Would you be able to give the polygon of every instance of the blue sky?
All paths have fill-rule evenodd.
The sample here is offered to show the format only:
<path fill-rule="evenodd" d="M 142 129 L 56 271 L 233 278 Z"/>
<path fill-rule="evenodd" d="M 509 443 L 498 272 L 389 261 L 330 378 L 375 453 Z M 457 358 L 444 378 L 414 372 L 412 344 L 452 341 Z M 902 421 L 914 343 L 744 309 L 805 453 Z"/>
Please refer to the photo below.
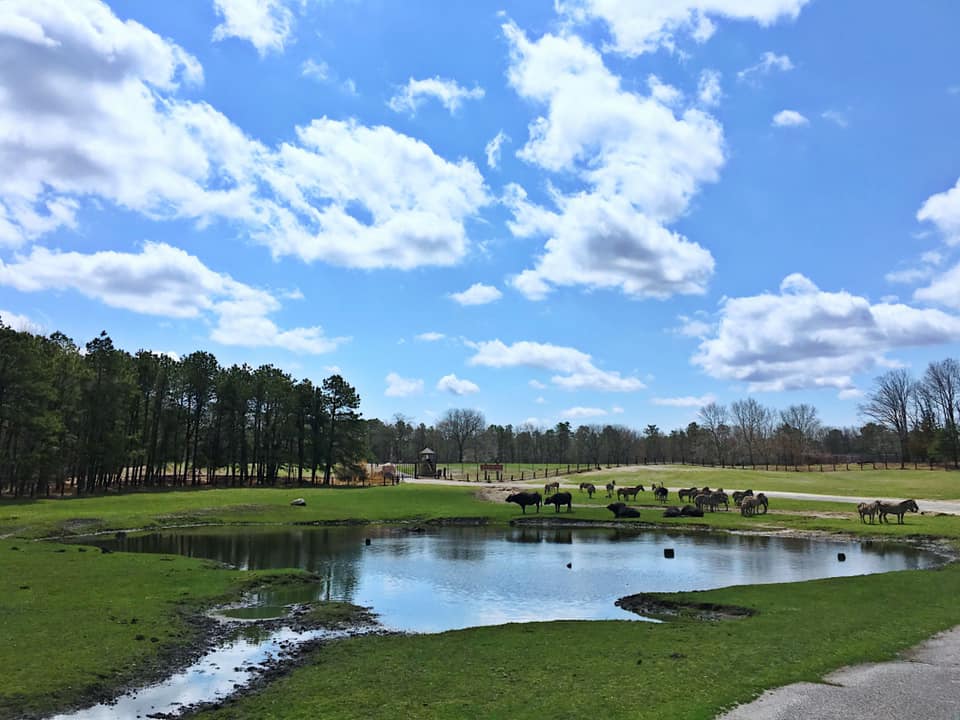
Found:
<path fill-rule="evenodd" d="M 960 349 L 960 87 L 959 8 L 948 0 L 909 4 L 806 0 L 734 0 L 399 3 L 382 0 L 126 0 L 7 0 L 0 24 L 0 314 L 6 322 L 44 332 L 62 330 L 82 344 L 105 328 L 121 347 L 182 354 L 206 348 L 228 363 L 272 364 L 317 381 L 337 369 L 360 390 L 365 415 L 387 418 L 398 412 L 429 423 L 449 407 L 479 407 L 491 422 L 687 424 L 702 402 L 754 396 L 772 407 L 811 401 L 828 424 L 856 424 L 858 403 L 876 375 L 902 365 L 915 371 Z"/>

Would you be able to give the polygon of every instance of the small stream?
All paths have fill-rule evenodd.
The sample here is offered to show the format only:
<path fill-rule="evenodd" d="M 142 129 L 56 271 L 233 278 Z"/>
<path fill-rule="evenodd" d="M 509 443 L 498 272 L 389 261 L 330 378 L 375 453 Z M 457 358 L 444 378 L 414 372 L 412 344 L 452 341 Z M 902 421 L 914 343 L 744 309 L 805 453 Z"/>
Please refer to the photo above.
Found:
<path fill-rule="evenodd" d="M 472 527 L 434 528 L 417 532 L 397 527 L 193 528 L 100 541 L 96 544 L 120 551 L 177 554 L 219 561 L 243 570 L 300 568 L 320 575 L 319 584 L 281 588 L 250 596 L 250 608 L 228 613 L 246 620 L 282 616 L 290 605 L 320 600 L 341 601 L 372 608 L 384 628 L 410 632 L 436 632 L 481 625 L 565 619 L 644 619 L 613 605 L 617 598 L 634 593 L 697 590 L 735 585 L 793 581 L 932 567 L 941 562 L 936 555 L 894 543 L 873 543 L 714 533 L 689 533 L 645 530 L 524 528 L 494 529 Z M 288 626 L 265 634 L 256 624 L 248 624 L 244 632 L 165 681 L 125 695 L 116 702 L 58 716 L 51 720 L 100 720 L 174 714 L 190 704 L 220 700 L 256 677 L 256 667 L 307 640 L 342 637 L 346 634 L 320 631 L 296 632 Z M 665 548 L 673 548 L 675 558 L 664 558 Z"/>

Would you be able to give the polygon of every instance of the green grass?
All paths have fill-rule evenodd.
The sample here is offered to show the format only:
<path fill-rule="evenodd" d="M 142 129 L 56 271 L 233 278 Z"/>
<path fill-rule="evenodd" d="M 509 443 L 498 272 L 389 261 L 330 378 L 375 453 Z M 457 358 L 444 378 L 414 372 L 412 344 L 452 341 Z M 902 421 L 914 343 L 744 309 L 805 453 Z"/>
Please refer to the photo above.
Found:
<path fill-rule="evenodd" d="M 95 547 L 0 540 L 0 685 L 0 718 L 18 718 L 28 713 L 49 712 L 156 673 L 157 659 L 196 640 L 199 629 L 186 617 L 200 606 L 233 594 L 256 578 L 269 577 L 271 573 L 242 573 L 219 569 L 212 564 L 183 557 L 118 553 L 103 554 Z"/>
<path fill-rule="evenodd" d="M 744 587 L 695 594 L 698 600 L 756 607 L 758 616 L 715 624 L 683 619 L 660 626 L 623 622 L 569 622 L 504 626 L 404 638 L 367 637 L 334 644 L 321 651 L 314 664 L 214 717 L 271 718 L 328 717 L 578 717 L 710 717 L 720 706 L 748 698 L 761 689 L 800 679 L 813 679 L 842 664 L 886 657 L 959 620 L 960 567 L 784 585 Z M 0 544 L 0 718 L 52 710 L 150 673 L 162 653 L 193 642 L 196 629 L 183 619 L 187 613 L 237 590 L 244 575 L 186 558 L 115 553 L 9 538 Z M 455 517 L 484 517 L 496 524 L 523 517 L 514 504 L 478 502 L 473 487 L 404 486 L 350 490 L 250 489 L 164 492 L 81 499 L 0 502 L 0 534 L 29 537 L 97 530 L 203 523 L 279 523 L 342 520 L 424 520 Z M 641 522 L 736 529 L 822 531 L 895 537 L 928 536 L 960 539 L 960 517 L 908 514 L 906 525 L 862 525 L 850 505 L 773 499 L 769 515 L 743 519 L 736 511 L 713 513 L 702 519 L 663 519 L 661 506 L 641 507 Z M 664 470 L 654 476 L 670 486 L 701 484 L 765 488 L 750 471 Z M 591 501 L 574 490 L 575 512 L 556 514 L 548 507 L 539 518 L 611 521 L 602 492 Z M 903 630 L 896 639 L 869 630 L 886 624 Z M 882 491 L 873 485 L 861 495 L 908 494 Z M 290 499 L 306 497 L 307 508 L 289 507 Z M 568 689 L 554 696 L 543 691 L 550 686 Z M 319 610 L 336 618 L 342 609 Z M 623 472 L 617 474 L 618 485 L 628 484 Z M 672 471 L 684 482 L 669 480 Z"/>
<path fill-rule="evenodd" d="M 816 465 L 812 472 L 774 471 L 763 470 L 706 468 L 697 466 L 668 465 L 617 471 L 604 470 L 583 477 L 599 487 L 612 479 L 620 486 L 642 483 L 647 486 L 656 480 L 673 489 L 694 486 L 722 487 L 729 490 L 751 488 L 757 491 L 767 490 L 840 495 L 870 499 L 876 496 L 933 499 L 960 499 L 960 472 L 939 470 L 845 470 L 819 472 Z"/>
<path fill-rule="evenodd" d="M 261 693 L 199 716 L 204 720 L 343 718 L 662 718 L 707 719 L 733 703 L 749 700 L 764 689 L 797 681 L 814 681 L 836 667 L 863 661 L 892 659 L 896 652 L 960 621 L 960 607 L 954 599 L 960 591 L 960 567 L 953 565 L 938 571 L 915 571 L 791 584 L 753 586 L 665 596 L 674 599 L 748 606 L 759 611 L 754 617 L 717 622 L 678 619 L 661 625 L 620 621 L 513 624 L 418 636 L 363 638 L 331 644 L 318 652 L 313 663 L 272 684 Z M 895 632 L 876 632 L 879 627 L 895 628 Z"/>

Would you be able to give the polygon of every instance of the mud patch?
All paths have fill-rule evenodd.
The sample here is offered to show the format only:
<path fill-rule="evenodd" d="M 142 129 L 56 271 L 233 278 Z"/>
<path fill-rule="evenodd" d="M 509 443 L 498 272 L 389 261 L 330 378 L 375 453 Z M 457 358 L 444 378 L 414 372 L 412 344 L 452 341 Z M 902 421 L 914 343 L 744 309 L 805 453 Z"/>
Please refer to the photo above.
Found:
<path fill-rule="evenodd" d="M 756 610 L 745 607 L 710 603 L 678 602 L 667 600 L 652 594 L 643 593 L 624 597 L 617 600 L 615 605 L 625 610 L 644 616 L 661 618 L 666 617 L 674 617 L 710 621 L 732 620 L 750 617 L 756 614 Z"/>

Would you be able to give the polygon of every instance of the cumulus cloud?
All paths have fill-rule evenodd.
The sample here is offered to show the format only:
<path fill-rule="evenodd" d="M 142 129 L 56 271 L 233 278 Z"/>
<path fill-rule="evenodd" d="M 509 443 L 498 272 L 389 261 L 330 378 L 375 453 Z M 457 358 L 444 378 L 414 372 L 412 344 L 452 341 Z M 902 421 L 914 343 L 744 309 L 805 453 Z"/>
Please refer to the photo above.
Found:
<path fill-rule="evenodd" d="M 718 70 L 706 69 L 701 72 L 698 82 L 697 98 L 702 105 L 710 107 L 718 105 L 722 96 L 722 92 L 720 84 L 721 74 Z"/>
<path fill-rule="evenodd" d="M 789 56 L 785 55 L 778 55 L 770 51 L 763 53 L 761 60 L 756 64 L 742 70 L 737 73 L 738 80 L 743 81 L 749 80 L 756 76 L 767 75 L 775 71 L 787 72 L 795 68 Z"/>
<path fill-rule="evenodd" d="M 197 258 L 182 250 L 163 243 L 147 243 L 139 253 L 104 251 L 87 254 L 75 252 L 58 252 L 39 247 L 6 263 L 0 260 L 0 285 L 14 288 L 22 292 L 51 291 L 73 291 L 109 306 L 143 314 L 174 318 L 213 318 L 210 339 L 226 345 L 282 347 L 298 353 L 320 354 L 332 351 L 349 339 L 341 337 L 327 337 L 320 326 L 280 329 L 268 316 L 282 308 L 274 294 L 244 284 L 208 268 Z"/>
<path fill-rule="evenodd" d="M 598 19 L 606 23 L 613 38 L 612 49 L 627 56 L 636 56 L 663 48 L 674 49 L 679 37 L 689 36 L 697 42 L 705 42 L 715 31 L 715 19 L 751 21 L 767 26 L 783 19 L 795 19 L 809 0 L 673 0 L 669 2 L 658 0 L 555 0 L 556 9 L 573 20 L 581 22 Z"/>
<path fill-rule="evenodd" d="M 504 142 L 509 142 L 510 139 L 503 130 L 500 130 L 495 137 L 490 140 L 485 147 L 485 153 L 488 167 L 495 170 L 499 167 L 501 155 L 501 149 Z"/>
<path fill-rule="evenodd" d="M 602 417 L 608 414 L 606 410 L 601 408 L 587 407 L 576 406 L 562 411 L 561 416 L 568 419 L 580 419 Z"/>
<path fill-rule="evenodd" d="M 396 112 L 407 112 L 413 115 L 421 105 L 428 99 L 432 98 L 437 100 L 449 111 L 451 115 L 458 111 L 465 101 L 482 99 L 485 94 L 483 88 L 476 86 L 471 89 L 461 86 L 453 79 L 443 79 L 437 76 L 419 80 L 412 78 L 388 101 L 388 106 Z"/>
<path fill-rule="evenodd" d="M 450 393 L 459 396 L 476 393 L 480 390 L 478 385 L 468 380 L 458 378 L 454 373 L 441 377 L 436 386 L 438 390 Z"/>
<path fill-rule="evenodd" d="M 619 372 L 602 370 L 595 365 L 591 356 L 575 348 L 528 341 L 518 341 L 509 346 L 499 340 L 470 343 L 476 353 L 468 360 L 468 364 L 497 368 L 523 367 L 554 371 L 558 374 L 551 377 L 551 382 L 558 387 L 568 390 L 588 390 L 618 392 L 633 392 L 644 388 L 645 384 L 636 377 L 623 377 Z M 531 386 L 539 388 L 542 384 L 536 385 L 531 381 Z"/>
<path fill-rule="evenodd" d="M 26 315 L 18 314 L 8 310 L 0 309 L 0 323 L 16 331 L 36 333 L 40 332 L 41 326 Z"/>
<path fill-rule="evenodd" d="M 316 61 L 311 58 L 304 61 L 301 67 L 301 74 L 306 77 L 322 82 L 326 81 L 330 76 L 330 69 L 328 64 L 323 61 Z"/>
<path fill-rule="evenodd" d="M 620 79 L 608 70 L 601 55 L 578 37 L 546 35 L 533 42 L 516 26 L 509 22 L 502 27 L 512 49 L 508 80 L 521 97 L 544 106 L 546 113 L 529 124 L 529 139 L 517 155 L 528 163 L 582 182 L 587 188 L 567 195 L 555 190 L 551 194 L 556 211 L 530 203 L 524 190 L 517 185 L 508 186 L 503 201 L 514 214 L 510 230 L 519 237 L 546 237 L 545 248 L 534 267 L 519 274 L 511 283 L 530 299 L 541 299 L 556 285 L 618 288 L 630 295 L 664 298 L 676 293 L 702 293 L 713 270 L 713 258 L 707 250 L 663 226 L 686 210 L 700 183 L 715 181 L 724 159 L 722 129 L 712 117 L 698 109 L 686 109 L 678 116 L 663 100 L 668 93 L 660 86 L 648 97 L 622 89 Z"/>
<path fill-rule="evenodd" d="M 913 296 L 916 301 L 932 303 L 960 310 L 960 262 L 934 278 L 928 285 L 915 291 Z"/>
<path fill-rule="evenodd" d="M 478 282 L 461 292 L 451 294 L 450 297 L 459 304 L 466 306 L 487 304 L 499 300 L 502 296 L 502 292 L 494 286 L 487 285 Z"/>
<path fill-rule="evenodd" d="M 384 395 L 390 397 L 406 397 L 422 393 L 424 386 L 424 381 L 421 379 L 405 378 L 394 372 L 390 372 L 385 379 L 387 386 Z"/>
<path fill-rule="evenodd" d="M 417 335 L 416 338 L 418 340 L 428 342 L 435 342 L 443 339 L 446 336 L 442 333 L 433 331 L 429 331 Z"/>
<path fill-rule="evenodd" d="M 960 318 L 934 309 L 920 309 L 903 304 L 883 303 L 871 304 L 867 299 L 844 291 L 832 292 L 822 291 L 804 275 L 794 274 L 784 278 L 779 292 L 727 299 L 721 304 L 719 325 L 712 335 L 701 342 L 692 361 L 713 378 L 745 383 L 750 391 L 774 391 L 828 387 L 844 390 L 854 387 L 853 376 L 893 362 L 886 354 L 898 349 L 956 342 L 960 337 Z"/>
<path fill-rule="evenodd" d="M 321 118 L 296 128 L 296 140 L 272 148 L 248 136 L 209 104 L 179 98 L 180 85 L 203 82 L 199 62 L 180 47 L 132 21 L 122 22 L 100 0 L 77 0 L 61 7 L 29 0 L 12 0 L 3 8 L 7 22 L 0 25 L 0 55 L 22 58 L 24 62 L 0 64 L 0 167 L 18 167 L 18 172 L 0 174 L 0 243 L 15 246 L 64 225 L 73 225 L 80 203 L 104 200 L 155 219 L 184 218 L 207 224 L 220 219 L 231 222 L 274 253 L 349 267 L 372 268 L 454 264 L 463 258 L 469 245 L 463 222 L 489 201 L 483 179 L 473 162 L 447 162 L 422 142 L 385 127 Z M 32 37 L 10 29 L 19 26 L 35 27 Z"/>
<path fill-rule="evenodd" d="M 652 398 L 652 403 L 661 406 L 692 408 L 699 408 L 716 401 L 717 399 L 713 393 L 708 393 L 701 396 L 658 397 Z"/>
<path fill-rule="evenodd" d="M 821 117 L 833 123 L 839 127 L 844 128 L 849 127 L 849 120 L 846 113 L 835 110 L 827 110 L 821 113 Z"/>
<path fill-rule="evenodd" d="M 957 184 L 949 190 L 936 194 L 928 198 L 917 213 L 917 219 L 921 222 L 932 222 L 937 228 L 948 245 L 960 245 L 960 179 Z"/>
<path fill-rule="evenodd" d="M 222 22 L 213 29 L 213 40 L 218 41 L 231 37 L 247 40 L 256 48 L 261 57 L 272 51 L 282 52 L 292 32 L 294 23 L 293 13 L 283 0 L 214 0 L 214 6 L 218 15 L 223 18 Z"/>
<path fill-rule="evenodd" d="M 799 127 L 808 125 L 809 121 L 805 116 L 795 110 L 785 109 L 775 114 L 772 120 L 772 125 L 778 127 Z"/>
<path fill-rule="evenodd" d="M 678 334 L 687 337 L 701 338 L 709 334 L 715 326 L 711 323 L 703 320 L 699 313 L 694 317 L 683 315 L 677 316 L 681 323 L 681 325 L 672 331 Z"/>

